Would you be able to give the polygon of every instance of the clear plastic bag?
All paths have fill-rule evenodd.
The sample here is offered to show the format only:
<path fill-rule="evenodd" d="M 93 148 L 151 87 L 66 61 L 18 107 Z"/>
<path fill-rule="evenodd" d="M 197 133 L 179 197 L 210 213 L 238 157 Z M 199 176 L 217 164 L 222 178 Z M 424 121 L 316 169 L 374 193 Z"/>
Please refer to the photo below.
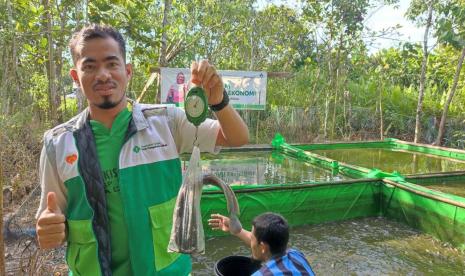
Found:
<path fill-rule="evenodd" d="M 203 180 L 202 179 L 202 170 L 200 162 L 200 151 L 198 147 L 194 146 L 190 159 L 188 168 L 183 179 L 182 185 L 179 191 L 173 215 L 173 225 L 167 252 L 175 252 L 191 254 L 194 253 L 204 253 L 205 248 L 204 231 L 202 221 L 200 206 L 200 201 L 202 193 Z"/>

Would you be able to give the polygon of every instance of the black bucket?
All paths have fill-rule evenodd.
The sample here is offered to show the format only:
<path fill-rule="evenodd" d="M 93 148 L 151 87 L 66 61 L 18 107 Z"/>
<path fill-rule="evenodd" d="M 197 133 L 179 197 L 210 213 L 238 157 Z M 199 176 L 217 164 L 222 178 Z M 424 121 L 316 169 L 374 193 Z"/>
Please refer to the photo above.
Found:
<path fill-rule="evenodd" d="M 218 261 L 215 265 L 215 274 L 218 276 L 250 276 L 255 272 L 260 269 L 261 265 L 260 261 L 254 260 L 252 258 L 244 256 L 228 256 Z"/>

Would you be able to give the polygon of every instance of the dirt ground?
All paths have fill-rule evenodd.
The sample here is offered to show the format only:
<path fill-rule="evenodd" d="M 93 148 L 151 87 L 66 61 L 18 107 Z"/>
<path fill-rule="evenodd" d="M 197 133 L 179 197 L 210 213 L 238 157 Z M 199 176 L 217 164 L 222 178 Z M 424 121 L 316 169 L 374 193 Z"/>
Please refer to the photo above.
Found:
<path fill-rule="evenodd" d="M 34 231 L 35 219 L 34 217 L 39 204 L 39 192 L 36 190 L 27 195 L 20 204 L 12 204 L 9 206 L 4 206 L 4 214 L 3 219 L 4 223 L 4 227 L 3 231 L 5 243 L 5 265 L 6 275 L 29 275 L 33 276 L 40 275 L 52 275 L 57 276 L 64 275 L 68 275 L 67 265 L 64 258 L 66 250 L 64 246 L 58 249 L 52 250 L 44 250 L 38 249 Z"/>
<path fill-rule="evenodd" d="M 5 253 L 6 275 L 53 275 L 58 276 L 63 275 L 67 275 L 67 266 L 64 261 L 65 249 L 64 247 L 54 250 L 42 250 L 38 249 L 34 238 L 26 238 L 5 244 Z"/>

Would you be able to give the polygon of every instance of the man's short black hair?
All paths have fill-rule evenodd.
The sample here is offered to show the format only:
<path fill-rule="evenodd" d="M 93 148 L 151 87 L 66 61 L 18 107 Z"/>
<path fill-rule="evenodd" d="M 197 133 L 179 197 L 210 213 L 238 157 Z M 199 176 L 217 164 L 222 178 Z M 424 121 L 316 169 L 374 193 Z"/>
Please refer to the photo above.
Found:
<path fill-rule="evenodd" d="M 287 244 L 289 239 L 289 227 L 287 222 L 284 217 L 280 215 L 275 213 L 268 212 L 258 216 L 254 218 L 252 224 L 254 228 L 254 234 L 258 242 L 263 242 L 269 245 L 271 254 L 284 254 L 287 248 Z"/>
<path fill-rule="evenodd" d="M 116 29 L 112 27 L 107 25 L 95 24 L 90 25 L 86 26 L 74 33 L 69 44 L 71 55 L 75 64 L 80 57 L 78 52 L 76 51 L 76 47 L 81 43 L 87 41 L 97 38 L 112 38 L 118 43 L 124 62 L 126 62 L 126 52 L 125 41 L 122 35 Z"/>

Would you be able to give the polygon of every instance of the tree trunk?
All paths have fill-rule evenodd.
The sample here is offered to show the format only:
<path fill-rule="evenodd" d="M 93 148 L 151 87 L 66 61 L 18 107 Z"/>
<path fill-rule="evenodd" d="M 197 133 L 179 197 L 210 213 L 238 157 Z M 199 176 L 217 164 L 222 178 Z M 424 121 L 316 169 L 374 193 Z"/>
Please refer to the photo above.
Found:
<path fill-rule="evenodd" d="M 422 107 L 425 89 L 426 75 L 426 71 L 428 59 L 428 43 L 427 45 L 428 39 L 429 31 L 432 21 L 433 4 L 434 0 L 430 0 L 428 4 L 428 14 L 425 31 L 424 35 L 423 48 L 423 58 L 421 70 L 420 83 L 420 87 L 417 106 L 416 115 L 416 121 L 415 130 L 414 143 L 418 143 L 421 136 L 421 119 Z"/>
<path fill-rule="evenodd" d="M 257 118 L 256 123 L 255 140 L 255 144 L 258 144 L 259 128 L 260 117 L 261 111 L 259 110 L 257 111 L 256 112 Z"/>
<path fill-rule="evenodd" d="M 76 19 L 76 24 L 77 28 L 79 28 L 87 23 L 87 1 L 76 1 L 75 9 Z M 80 89 L 77 85 L 73 84 L 73 89 L 76 95 L 77 107 L 78 112 L 80 112 L 84 110 L 86 106 L 86 99 L 84 95 Z M 81 17 L 83 20 L 82 24 L 81 22 Z"/>
<path fill-rule="evenodd" d="M 348 103 L 347 112 L 348 112 L 347 117 L 347 123 L 348 139 L 349 137 L 349 140 L 352 135 L 352 129 L 353 131 L 351 124 L 352 112 L 351 99 L 351 95 L 349 90 L 347 90 L 345 91 L 345 95 L 347 98 L 347 105 Z"/>
<path fill-rule="evenodd" d="M 4 249 L 3 228 L 3 218 L 0 222 L 0 275 L 6 275 L 5 272 L 5 258 Z M 0 214 L 4 219 L 3 212 L 3 178 L 4 180 L 3 174 L 3 170 L 2 166 L 3 162 L 3 154 L 0 154 Z M 0 141 L 0 145 L 3 145 L 3 141 L 1 139 Z"/>
<path fill-rule="evenodd" d="M 162 30 L 164 30 L 162 34 L 161 41 L 160 54 L 158 62 L 159 63 L 159 67 L 166 67 L 167 65 L 167 61 L 166 57 L 167 51 L 167 34 L 165 30 L 167 28 L 165 27 L 169 25 L 169 18 L 168 20 L 169 13 L 171 9 L 171 0 L 165 0 L 164 3 L 164 7 L 162 25 Z M 160 86 L 161 78 L 157 78 L 157 86 L 158 91 L 157 95 L 155 99 L 157 103 L 161 103 L 161 88 Z"/>
<path fill-rule="evenodd" d="M 20 77 L 18 74 L 18 64 L 17 59 L 18 61 L 17 50 L 17 40 L 15 34 L 15 28 L 11 25 L 11 35 L 12 40 L 11 42 L 12 46 L 11 51 L 11 64 L 10 68 L 12 69 L 11 73 L 8 71 L 9 76 L 8 78 L 11 82 L 7 86 L 9 91 L 7 91 L 9 102 L 8 104 L 10 113 L 14 113 L 16 111 L 15 108 L 21 101 L 20 99 L 22 95 L 19 86 Z M 7 7 L 10 9 L 9 13 L 12 17 L 11 22 L 12 25 L 14 18 L 13 11 L 11 6 Z"/>
<path fill-rule="evenodd" d="M 330 134 L 331 140 L 333 140 L 335 135 L 336 121 L 336 117 L 338 104 L 338 100 L 339 80 L 339 66 L 337 63 L 336 67 L 336 71 L 334 75 L 335 77 L 333 84 L 334 82 L 334 97 L 332 117 L 331 132 L 331 136 Z"/>
<path fill-rule="evenodd" d="M 255 32 L 254 34 L 255 26 L 255 17 L 253 17 L 251 18 L 252 22 L 252 27 L 250 33 L 250 47 L 251 45 L 250 54 L 250 59 L 249 70 L 252 71 L 254 67 L 254 51 L 255 49 L 254 44 Z"/>
<path fill-rule="evenodd" d="M 7 1 L 8 27 L 8 31 L 6 32 L 5 43 L 5 50 L 4 63 L 2 63 L 3 69 L 2 80 L 0 89 L 3 90 L 2 100 L 2 113 L 7 114 L 13 113 L 13 106 L 16 101 L 15 97 L 18 97 L 18 94 L 13 92 L 14 83 L 18 81 L 14 77 L 15 73 L 16 61 L 16 40 L 15 31 L 13 10 L 11 5 L 11 1 Z M 11 39 L 11 43 L 6 42 Z"/>
<path fill-rule="evenodd" d="M 334 102 L 332 118 L 331 135 L 331 139 L 334 139 L 335 132 L 336 126 L 336 117 L 338 104 L 338 100 L 340 85 L 339 86 L 341 71 L 342 71 L 340 63 L 341 51 L 341 50 L 343 46 L 343 36 L 342 32 L 339 36 L 339 44 L 336 56 L 335 65 L 335 74 L 332 76 L 335 76 L 334 83 Z"/>
<path fill-rule="evenodd" d="M 6 84 L 7 80 L 8 64 L 8 53 L 7 44 L 5 43 L 2 48 L 2 55 L 1 64 L 3 64 L 4 68 L 0 69 L 1 70 L 0 91 L 0 98 L 3 99 L 0 107 L 3 114 L 5 114 L 8 98 Z"/>
<path fill-rule="evenodd" d="M 382 84 L 380 84 L 378 89 L 379 91 L 379 103 L 380 121 L 380 139 L 383 140 L 384 138 L 384 126 L 383 113 L 382 96 Z"/>
<path fill-rule="evenodd" d="M 57 88 L 56 96 L 56 100 L 60 106 L 62 97 L 63 98 L 64 110 L 58 114 L 58 123 L 62 123 L 65 115 L 67 111 L 66 98 L 67 91 L 66 90 L 63 83 L 63 77 L 62 73 L 63 63 L 63 57 L 62 55 L 64 48 L 65 43 L 64 40 L 66 21 L 66 12 L 64 6 L 60 7 L 60 3 L 56 2 L 56 6 L 57 10 L 60 20 L 60 31 L 59 35 L 61 36 L 57 39 L 55 55 L 56 65 L 55 71 L 56 77 L 56 90 Z"/>
<path fill-rule="evenodd" d="M 74 89 L 76 96 L 77 102 L 77 106 L 78 112 L 79 112 L 83 111 L 86 107 L 86 99 L 83 93 L 79 87 L 74 87 Z"/>
<path fill-rule="evenodd" d="M 329 100 L 330 102 L 329 95 L 329 88 L 327 88 L 326 91 L 325 99 L 324 122 L 324 138 L 326 139 L 328 136 L 328 132 L 327 130 L 328 128 L 327 123 L 328 125 L 329 107 Z"/>
<path fill-rule="evenodd" d="M 159 79 L 160 73 L 158 73 L 154 72 L 153 74 L 152 72 L 149 78 L 144 86 L 144 87 L 140 95 L 137 97 L 136 102 L 141 102 L 142 100 L 145 96 L 148 89 L 153 83 L 155 79 L 155 78 Z"/>
<path fill-rule="evenodd" d="M 58 104 L 56 101 L 56 93 L 57 95 L 55 79 L 56 81 L 55 72 L 55 62 L 53 45 L 52 34 L 52 7 L 49 2 L 49 0 L 44 0 L 43 3 L 46 12 L 44 20 L 45 20 L 45 28 L 46 35 L 48 42 L 48 55 L 46 63 L 49 91 L 49 95 L 48 95 L 50 111 L 50 118 L 55 125 L 58 121 Z"/>
<path fill-rule="evenodd" d="M 324 139 L 327 139 L 328 135 L 328 127 L 329 113 L 330 95 L 331 91 L 330 90 L 333 86 L 332 80 L 333 80 L 332 74 L 331 47 L 329 47 L 328 53 L 328 62 L 327 60 L 328 66 L 328 71 L 329 85 L 326 87 L 325 92 L 325 96 L 324 125 Z"/>
<path fill-rule="evenodd" d="M 9 95 L 8 91 L 9 85 L 8 86 L 9 72 L 11 71 L 9 67 L 10 63 L 10 45 L 7 41 L 14 37 L 13 32 L 14 32 L 13 19 L 11 5 L 11 1 L 7 1 L 8 26 L 8 30 L 5 35 L 4 43 L 2 46 L 3 51 L 2 60 L 2 78 L 0 84 L 0 96 L 3 101 L 1 106 L 3 114 L 9 114 L 8 110 L 9 102 Z"/>
<path fill-rule="evenodd" d="M 444 133 L 446 121 L 447 119 L 448 109 L 455 93 L 456 91 L 457 86 L 460 74 L 465 56 L 465 46 L 462 50 L 461 55 L 458 62 L 455 73 L 452 87 L 449 91 L 447 96 L 447 100 L 444 106 L 442 116 L 440 122 L 437 139 L 436 140 L 434 144 L 438 146 L 440 146 L 442 142 L 442 140 Z"/>
<path fill-rule="evenodd" d="M 14 95 L 10 95 L 11 102 L 10 104 L 12 113 L 16 111 L 15 109 L 16 105 L 21 102 L 20 97 L 21 99 L 21 91 L 19 85 L 20 77 L 18 74 L 18 66 L 17 45 L 17 41 L 15 36 L 13 36 L 12 41 L 12 66 L 13 70 L 11 76 L 12 83 L 10 88 L 12 91 L 14 86 L 15 90 L 17 91 L 12 94 Z"/>
<path fill-rule="evenodd" d="M 314 106 L 317 101 L 316 96 L 316 90 L 320 77 L 320 66 L 318 66 L 317 69 L 316 78 L 315 76 L 313 87 L 311 91 L 310 98 L 309 108 L 308 106 L 309 110 L 310 109 Z"/>

